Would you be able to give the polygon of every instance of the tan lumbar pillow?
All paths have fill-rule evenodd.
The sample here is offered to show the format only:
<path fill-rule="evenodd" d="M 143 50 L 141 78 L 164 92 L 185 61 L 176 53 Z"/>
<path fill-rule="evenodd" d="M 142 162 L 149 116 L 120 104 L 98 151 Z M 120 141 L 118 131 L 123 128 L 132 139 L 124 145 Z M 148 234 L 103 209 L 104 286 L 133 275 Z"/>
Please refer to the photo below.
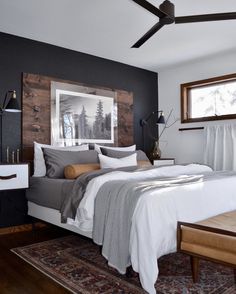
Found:
<path fill-rule="evenodd" d="M 64 175 L 66 179 L 74 179 L 78 177 L 82 174 L 88 172 L 100 169 L 100 165 L 97 163 L 93 163 L 95 164 L 77 164 L 69 165 L 64 168 Z"/>

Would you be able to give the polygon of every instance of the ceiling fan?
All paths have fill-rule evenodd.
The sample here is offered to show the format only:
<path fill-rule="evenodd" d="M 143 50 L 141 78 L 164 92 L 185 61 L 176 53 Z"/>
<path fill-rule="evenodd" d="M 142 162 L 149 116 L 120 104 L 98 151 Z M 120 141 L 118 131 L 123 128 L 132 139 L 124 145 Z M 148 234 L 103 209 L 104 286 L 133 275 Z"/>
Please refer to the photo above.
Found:
<path fill-rule="evenodd" d="M 142 7 L 155 15 L 159 17 L 159 21 L 144 35 L 131 47 L 134 48 L 138 48 L 141 46 L 158 31 L 164 26 L 174 23 L 177 24 L 200 22 L 216 21 L 225 20 L 236 19 L 236 12 L 223 13 L 211 14 L 198 15 L 182 16 L 175 17 L 175 5 L 171 2 L 169 0 L 165 0 L 158 8 L 153 5 L 145 0 L 132 0 L 136 3 Z"/>

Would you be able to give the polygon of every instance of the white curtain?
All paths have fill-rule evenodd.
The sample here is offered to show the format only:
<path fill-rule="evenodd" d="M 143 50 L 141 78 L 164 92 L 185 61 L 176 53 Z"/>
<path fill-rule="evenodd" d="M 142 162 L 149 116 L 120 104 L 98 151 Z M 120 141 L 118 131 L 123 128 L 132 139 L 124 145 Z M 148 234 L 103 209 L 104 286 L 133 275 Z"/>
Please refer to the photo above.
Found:
<path fill-rule="evenodd" d="M 205 143 L 204 158 L 204 163 L 212 167 L 214 171 L 231 170 L 236 170 L 236 124 L 227 124 L 225 125 L 207 126 L 204 130 L 204 139 Z"/>

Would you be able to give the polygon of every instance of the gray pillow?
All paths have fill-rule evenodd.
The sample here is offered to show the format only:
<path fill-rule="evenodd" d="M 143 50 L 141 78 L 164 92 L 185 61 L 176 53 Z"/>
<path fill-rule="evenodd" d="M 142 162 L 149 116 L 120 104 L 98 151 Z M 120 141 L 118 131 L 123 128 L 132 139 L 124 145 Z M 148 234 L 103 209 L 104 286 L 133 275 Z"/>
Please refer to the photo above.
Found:
<path fill-rule="evenodd" d="M 46 175 L 50 178 L 64 178 L 64 169 L 67 165 L 76 164 L 98 163 L 99 163 L 98 156 L 97 152 L 95 150 L 79 151 L 65 151 L 46 148 L 43 148 L 43 150 L 46 166 Z"/>
<path fill-rule="evenodd" d="M 137 161 L 149 161 L 148 157 L 147 156 L 142 150 L 132 151 L 118 151 L 110 149 L 100 147 L 102 154 L 107 156 L 110 157 L 117 158 L 121 158 L 129 156 L 133 154 L 137 153 Z"/>

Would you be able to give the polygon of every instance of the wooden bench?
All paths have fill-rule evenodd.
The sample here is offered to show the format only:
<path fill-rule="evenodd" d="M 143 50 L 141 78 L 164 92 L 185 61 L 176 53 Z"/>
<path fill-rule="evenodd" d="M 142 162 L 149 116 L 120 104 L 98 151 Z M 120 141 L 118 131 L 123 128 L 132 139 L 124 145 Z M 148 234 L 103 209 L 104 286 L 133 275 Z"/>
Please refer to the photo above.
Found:
<path fill-rule="evenodd" d="M 193 278 L 194 283 L 199 281 L 199 259 L 204 259 L 223 264 L 234 268 L 234 273 L 235 281 L 236 283 L 236 210 L 212 217 L 202 221 L 195 223 L 178 222 L 177 235 L 177 248 L 178 252 L 182 252 L 191 255 L 191 262 Z"/>

